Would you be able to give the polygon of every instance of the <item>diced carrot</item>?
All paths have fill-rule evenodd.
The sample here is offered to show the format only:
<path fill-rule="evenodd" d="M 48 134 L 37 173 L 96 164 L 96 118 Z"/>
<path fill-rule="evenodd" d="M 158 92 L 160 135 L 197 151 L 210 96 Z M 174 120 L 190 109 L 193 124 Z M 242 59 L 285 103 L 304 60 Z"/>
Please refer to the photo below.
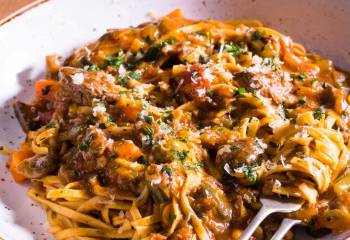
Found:
<path fill-rule="evenodd" d="M 142 109 L 141 102 L 142 101 L 138 100 L 131 99 L 124 95 L 122 95 L 117 103 L 117 107 L 120 109 L 121 113 L 121 117 L 127 120 L 132 121 L 136 121 L 139 113 Z"/>
<path fill-rule="evenodd" d="M 126 159 L 133 161 L 137 160 L 142 154 L 142 153 L 139 147 L 138 147 L 131 141 L 124 141 L 124 142 L 115 146 L 115 152 L 117 153 L 118 157 Z"/>
<path fill-rule="evenodd" d="M 174 18 L 181 18 L 183 17 L 183 13 L 181 9 L 178 8 L 174 10 L 165 17 Z"/>
<path fill-rule="evenodd" d="M 166 33 L 184 26 L 193 22 L 192 20 L 189 20 L 183 17 L 182 12 L 180 9 L 177 9 L 175 10 L 166 16 L 161 19 L 160 24 L 160 30 L 164 33 Z"/>
<path fill-rule="evenodd" d="M 9 170 L 14 180 L 18 183 L 24 182 L 26 179 L 22 174 L 18 172 L 16 168 L 19 163 L 24 160 L 35 155 L 27 148 L 24 147 L 19 150 L 20 151 L 15 152 L 11 155 L 8 164 L 9 162 Z"/>
<path fill-rule="evenodd" d="M 43 80 L 38 80 L 35 85 L 35 94 L 37 98 L 45 100 L 51 100 L 58 87 L 58 82 L 54 80 L 50 80 L 42 79 Z"/>

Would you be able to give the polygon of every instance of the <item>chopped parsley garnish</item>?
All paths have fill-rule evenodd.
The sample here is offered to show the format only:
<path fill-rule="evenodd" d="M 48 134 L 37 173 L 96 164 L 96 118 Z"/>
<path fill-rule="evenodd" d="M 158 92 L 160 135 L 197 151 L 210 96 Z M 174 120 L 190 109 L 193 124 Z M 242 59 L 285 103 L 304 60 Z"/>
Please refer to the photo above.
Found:
<path fill-rule="evenodd" d="M 248 89 L 248 93 L 249 92 L 254 95 L 256 94 L 256 89 L 253 87 L 249 87 Z"/>
<path fill-rule="evenodd" d="M 110 117 L 109 117 L 107 121 L 109 124 L 115 124 L 114 120 Z"/>
<path fill-rule="evenodd" d="M 174 118 L 174 116 L 171 112 L 168 116 L 168 118 L 167 118 L 169 122 L 172 122 Z"/>
<path fill-rule="evenodd" d="M 79 144 L 79 150 L 82 151 L 87 151 L 89 148 L 88 144 L 84 142 L 83 142 Z"/>
<path fill-rule="evenodd" d="M 236 90 L 235 95 L 241 96 L 245 96 L 243 95 L 246 93 L 246 89 L 241 87 L 240 87 Z"/>
<path fill-rule="evenodd" d="M 204 164 L 200 162 L 195 162 L 194 165 L 196 168 L 203 168 L 204 166 Z"/>
<path fill-rule="evenodd" d="M 188 141 L 188 137 L 187 136 L 179 138 L 179 140 L 186 143 Z"/>
<path fill-rule="evenodd" d="M 168 167 L 164 166 L 163 166 L 161 170 L 162 174 L 164 171 L 167 175 L 172 176 L 173 172 L 172 174 L 172 169 Z"/>
<path fill-rule="evenodd" d="M 181 150 L 183 151 L 175 151 L 173 156 L 174 156 L 175 159 L 180 161 L 183 162 L 187 157 L 189 153 L 189 151 L 185 150 Z"/>
<path fill-rule="evenodd" d="M 161 57 L 162 53 L 162 48 L 164 47 L 164 43 L 159 43 L 161 44 L 156 44 L 148 49 L 145 54 L 144 56 L 144 60 L 147 61 L 155 61 L 159 59 Z"/>
<path fill-rule="evenodd" d="M 144 119 L 144 121 L 150 124 L 151 124 L 155 121 L 154 120 L 153 116 L 145 116 Z"/>
<path fill-rule="evenodd" d="M 143 155 L 141 156 L 137 159 L 137 161 L 140 165 L 141 164 L 148 166 L 149 164 L 146 160 L 144 156 Z"/>
<path fill-rule="evenodd" d="M 141 77 L 139 73 L 135 72 L 131 72 L 128 76 L 133 79 L 138 80 L 140 80 Z"/>
<path fill-rule="evenodd" d="M 124 84 L 128 83 L 130 79 L 140 80 L 141 78 L 140 74 L 136 72 L 132 72 L 127 75 L 129 76 L 123 76 L 118 79 L 117 83 Z"/>
<path fill-rule="evenodd" d="M 243 48 L 243 44 L 242 42 L 238 44 L 234 43 L 230 43 L 226 44 L 225 43 L 224 50 L 229 53 L 234 57 L 246 54 L 246 52 Z"/>
<path fill-rule="evenodd" d="M 271 142 L 269 143 L 271 147 L 276 148 L 280 146 L 280 145 L 274 142 Z"/>
<path fill-rule="evenodd" d="M 53 123 L 47 123 L 49 124 L 45 125 L 45 129 L 48 129 L 56 127 L 55 126 L 55 124 Z"/>
<path fill-rule="evenodd" d="M 260 40 L 262 38 L 260 32 L 259 31 L 255 31 L 252 35 L 252 40 Z"/>
<path fill-rule="evenodd" d="M 125 77 L 121 77 L 118 79 L 118 83 L 125 84 L 129 81 L 129 78 L 124 76 Z"/>
<path fill-rule="evenodd" d="M 166 42 L 171 45 L 173 45 L 176 41 L 175 37 L 170 37 Z"/>
<path fill-rule="evenodd" d="M 154 142 L 153 141 L 153 129 L 149 127 L 145 127 L 144 126 L 143 131 L 145 134 L 145 144 L 148 146 L 152 146 Z"/>
<path fill-rule="evenodd" d="M 120 51 L 117 56 L 109 56 L 105 58 L 104 66 L 105 64 L 105 66 L 109 66 L 116 67 L 116 68 L 125 63 L 125 56 L 123 52 L 121 51 Z"/>
<path fill-rule="evenodd" d="M 120 91 L 117 93 L 121 94 L 125 94 L 134 93 L 134 89 L 129 89 L 124 91 Z"/>
<path fill-rule="evenodd" d="M 275 59 L 271 58 L 264 58 L 263 62 L 262 63 L 263 65 L 268 66 L 269 66 L 275 70 L 273 71 L 279 72 L 281 70 L 280 66 L 277 65 L 275 61 Z"/>
<path fill-rule="evenodd" d="M 306 102 L 306 97 L 303 97 L 299 99 L 298 102 L 300 104 L 304 105 Z"/>
<path fill-rule="evenodd" d="M 158 86 L 157 85 L 154 89 L 154 91 L 159 92 L 161 91 L 161 88 Z"/>
<path fill-rule="evenodd" d="M 148 127 L 144 127 L 143 129 L 146 134 L 148 135 L 152 135 L 153 133 L 153 129 L 152 129 Z"/>
<path fill-rule="evenodd" d="M 318 83 L 318 80 L 315 78 L 313 78 L 311 82 L 311 85 L 314 86 Z"/>
<path fill-rule="evenodd" d="M 251 183 L 255 183 L 257 181 L 258 177 L 257 170 L 256 172 L 256 167 L 252 166 L 249 166 L 245 164 L 243 164 L 240 166 L 233 169 L 237 172 L 242 172 L 248 179 Z"/>
<path fill-rule="evenodd" d="M 44 95 L 50 94 L 49 93 L 51 89 L 51 85 L 48 85 L 46 86 L 45 87 L 41 89 L 41 93 Z"/>
<path fill-rule="evenodd" d="M 318 120 L 320 120 L 322 117 L 323 116 L 327 115 L 326 114 L 325 110 L 323 106 L 320 106 L 320 108 L 319 106 L 313 114 L 313 117 Z"/>
<path fill-rule="evenodd" d="M 106 129 L 106 124 L 104 123 L 99 123 L 99 128 L 102 129 Z"/>
<path fill-rule="evenodd" d="M 323 82 L 322 86 L 323 88 L 327 88 L 328 87 L 328 83 L 327 82 Z"/>
<path fill-rule="evenodd" d="M 161 129 L 166 130 L 171 133 L 173 133 L 174 130 L 167 124 L 166 123 L 161 120 L 163 119 L 158 119 L 157 122 L 159 125 Z"/>
<path fill-rule="evenodd" d="M 146 36 L 144 39 L 146 43 L 150 44 L 151 43 L 155 40 L 150 37 L 151 36 Z"/>
<path fill-rule="evenodd" d="M 98 70 L 98 66 L 95 64 L 91 65 L 89 65 L 87 69 L 89 71 L 97 71 Z"/>
<path fill-rule="evenodd" d="M 154 117 L 152 116 L 148 116 L 148 114 L 147 116 L 148 112 L 144 110 L 142 111 L 138 114 L 139 119 L 147 123 L 152 124 L 154 121 Z"/>
<path fill-rule="evenodd" d="M 172 112 L 173 110 L 173 108 L 171 107 L 167 107 L 163 109 L 163 113 L 167 114 Z"/>
<path fill-rule="evenodd" d="M 296 75 L 296 78 L 302 81 L 306 80 L 308 76 L 307 75 L 306 73 L 300 73 Z"/>
<path fill-rule="evenodd" d="M 169 214 L 169 222 L 172 222 L 176 220 L 176 215 L 172 214 Z"/>

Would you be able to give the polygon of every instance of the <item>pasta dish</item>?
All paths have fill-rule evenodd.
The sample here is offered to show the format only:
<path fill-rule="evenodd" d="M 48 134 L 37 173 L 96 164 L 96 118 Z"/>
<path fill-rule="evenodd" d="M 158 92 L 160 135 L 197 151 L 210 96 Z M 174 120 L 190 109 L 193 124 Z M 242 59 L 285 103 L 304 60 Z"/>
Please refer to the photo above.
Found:
<path fill-rule="evenodd" d="M 29 197 L 41 204 L 46 211 L 51 233 L 58 239 L 147 239 L 151 240 L 224 239 L 237 239 L 261 207 L 260 196 L 302 202 L 302 209 L 287 215 L 291 218 L 303 220 L 314 232 L 326 228 L 338 233 L 350 229 L 350 207 L 349 132 L 350 102 L 348 73 L 335 68 L 330 60 L 308 52 L 289 37 L 262 25 L 259 21 L 240 21 L 192 20 L 184 18 L 180 10 L 176 10 L 158 20 L 123 29 L 111 29 L 95 42 L 82 46 L 65 59 L 52 55 L 47 57 L 47 77 L 36 82 L 35 97 L 31 103 L 16 102 L 14 106 L 17 117 L 27 137 L 17 151 L 12 152 L 7 166 L 18 184 L 30 179 Z M 254 239 L 270 239 L 286 215 L 276 214 L 264 221 L 254 234 Z M 294 239 L 291 230 L 285 239 Z"/>

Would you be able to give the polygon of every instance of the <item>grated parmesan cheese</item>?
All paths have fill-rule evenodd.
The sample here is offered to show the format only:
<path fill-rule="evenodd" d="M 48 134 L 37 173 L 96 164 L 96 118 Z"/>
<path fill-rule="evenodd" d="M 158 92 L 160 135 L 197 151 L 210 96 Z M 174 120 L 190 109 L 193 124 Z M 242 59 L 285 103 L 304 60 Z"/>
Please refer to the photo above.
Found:
<path fill-rule="evenodd" d="M 72 80 L 73 83 L 77 85 L 81 85 L 84 81 L 85 77 L 84 79 L 84 74 L 82 73 L 76 73 L 71 76 Z"/>
<path fill-rule="evenodd" d="M 94 105 L 95 105 L 92 110 L 93 112 L 93 116 L 95 117 L 99 114 L 97 113 L 102 113 L 106 112 L 106 108 L 104 104 L 97 99 L 93 99 Z"/>
<path fill-rule="evenodd" d="M 127 71 L 126 70 L 123 64 L 122 63 L 119 67 L 118 72 L 120 77 L 124 77 L 125 76 Z"/>
<path fill-rule="evenodd" d="M 112 75 L 107 73 L 106 75 L 107 81 L 112 82 L 116 81 L 115 80 L 115 77 Z"/>

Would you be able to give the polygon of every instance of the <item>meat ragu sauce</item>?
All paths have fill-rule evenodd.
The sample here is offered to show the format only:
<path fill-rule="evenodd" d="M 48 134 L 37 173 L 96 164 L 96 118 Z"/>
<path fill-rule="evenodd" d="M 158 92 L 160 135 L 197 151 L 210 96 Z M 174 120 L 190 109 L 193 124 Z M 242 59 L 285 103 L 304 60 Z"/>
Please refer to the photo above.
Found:
<path fill-rule="evenodd" d="M 347 176 L 349 99 L 348 94 L 348 74 L 335 70 L 331 61 L 309 53 L 289 38 L 254 22 L 245 24 L 215 21 L 196 21 L 183 18 L 178 9 L 156 22 L 149 22 L 133 28 L 111 29 L 97 41 L 80 48 L 63 62 L 56 56 L 48 56 L 48 80 L 38 80 L 36 87 L 36 97 L 30 105 L 19 102 L 15 104 L 16 115 L 28 136 L 20 151 L 29 153 L 12 168 L 19 180 L 33 179 L 34 186 L 56 174 L 62 186 L 74 182 L 73 190 L 79 189 L 91 198 L 102 191 L 105 197 L 112 200 L 144 199 L 135 202 L 141 217 L 158 216 L 143 232 L 133 225 L 129 229 L 140 238 L 157 239 L 237 239 L 261 206 L 259 196 L 291 198 L 304 202 L 302 209 L 289 216 L 301 219 L 318 229 L 326 227 L 338 232 L 350 228 L 350 195 L 342 186 L 350 180 Z M 254 239 L 269 239 L 278 227 L 280 216 L 275 216 L 264 223 L 254 234 Z M 100 208 L 85 213 L 118 229 L 118 224 L 107 221 Z M 119 218 L 132 222 L 134 215 L 125 208 Z M 69 198 L 61 196 L 50 199 L 49 193 L 43 197 L 60 203 Z M 291 231 L 285 239 L 294 238 Z M 86 226 L 79 221 L 76 226 Z M 69 227 L 62 224 L 61 230 Z"/>

